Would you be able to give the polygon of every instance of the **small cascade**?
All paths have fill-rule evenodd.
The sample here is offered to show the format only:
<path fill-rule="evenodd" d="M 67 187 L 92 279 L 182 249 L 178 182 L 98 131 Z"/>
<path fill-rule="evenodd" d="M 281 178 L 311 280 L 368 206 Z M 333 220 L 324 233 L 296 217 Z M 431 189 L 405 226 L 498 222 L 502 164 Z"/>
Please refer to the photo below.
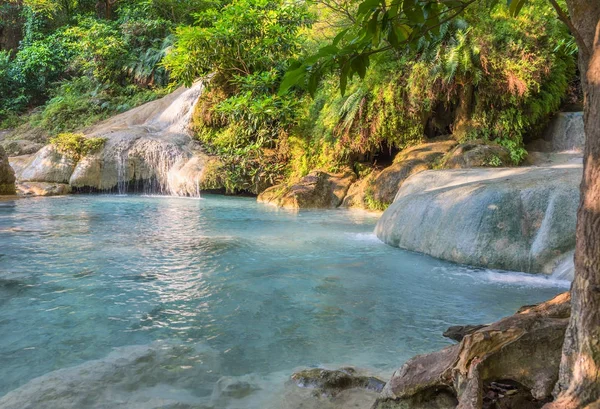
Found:
<path fill-rule="evenodd" d="M 163 110 L 153 117 L 149 118 L 143 125 L 148 127 L 151 133 L 189 134 L 189 125 L 193 114 L 194 108 L 204 88 L 203 82 L 199 81 L 183 92 L 170 104 Z"/>
<path fill-rule="evenodd" d="M 125 195 L 128 191 L 129 179 L 125 177 L 127 174 L 126 169 L 128 161 L 127 154 L 126 150 L 122 147 L 118 147 L 121 149 L 117 149 L 116 155 L 117 177 L 117 191 L 119 195 Z"/>
<path fill-rule="evenodd" d="M 162 143 L 158 143 L 154 145 L 154 149 L 145 149 L 140 152 L 144 164 L 149 167 L 154 174 L 148 181 L 144 180 L 144 185 L 142 190 L 144 194 L 176 195 L 169 182 L 169 173 L 175 164 L 187 159 L 188 155 L 184 154 L 180 149 L 173 145 Z"/>
<path fill-rule="evenodd" d="M 567 280 L 572 281 L 574 277 L 574 252 L 570 252 L 568 256 L 564 258 L 561 262 L 557 264 L 551 275 L 551 277 L 557 280 Z"/>

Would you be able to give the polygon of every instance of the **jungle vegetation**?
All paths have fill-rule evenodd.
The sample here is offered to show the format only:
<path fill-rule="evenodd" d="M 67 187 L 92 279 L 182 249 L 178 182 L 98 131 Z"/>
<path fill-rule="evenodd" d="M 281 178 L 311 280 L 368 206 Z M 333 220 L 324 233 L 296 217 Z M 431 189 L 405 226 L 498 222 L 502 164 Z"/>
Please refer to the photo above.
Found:
<path fill-rule="evenodd" d="M 365 175 L 379 158 L 431 137 L 450 135 L 458 140 L 481 139 L 506 146 L 515 165 L 526 157 L 525 142 L 537 136 L 551 115 L 577 94 L 576 43 L 547 0 L 532 0 L 514 18 L 505 4 L 475 4 L 408 45 L 400 45 L 403 27 L 377 40 L 396 45 L 367 58 L 359 57 L 348 63 L 345 75 L 318 62 L 332 47 L 343 49 L 357 32 L 358 2 L 343 0 L 317 0 L 306 3 L 281 0 L 13 0 L 0 5 L 2 48 L 0 52 L 0 127 L 17 128 L 46 140 L 59 134 L 77 132 L 95 122 L 161 96 L 179 86 L 205 77 L 209 88 L 200 99 L 194 118 L 194 132 L 207 151 L 221 157 L 220 172 L 228 192 L 257 191 L 272 184 L 297 178 L 316 168 L 333 171 L 350 165 Z M 307 63 L 311 70 L 320 75 L 306 75 Z M 8 41 L 17 34 L 20 41 Z"/>

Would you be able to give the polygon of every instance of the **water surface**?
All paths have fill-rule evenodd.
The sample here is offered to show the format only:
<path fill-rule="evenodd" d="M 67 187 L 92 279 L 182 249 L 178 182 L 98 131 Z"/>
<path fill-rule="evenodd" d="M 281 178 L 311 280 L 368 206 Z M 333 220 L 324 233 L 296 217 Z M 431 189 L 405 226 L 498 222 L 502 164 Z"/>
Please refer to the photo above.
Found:
<path fill-rule="evenodd" d="M 368 213 L 336 210 L 291 212 L 260 205 L 252 199 L 206 196 L 199 200 L 132 196 L 72 196 L 0 202 L 0 397 L 42 375 L 105 357 L 117 346 L 150 345 L 159 339 L 172 345 L 212 351 L 210 364 L 190 351 L 173 354 L 173 364 L 182 376 L 168 376 L 169 388 L 185 390 L 186 399 L 203 403 L 214 397 L 213 388 L 220 377 L 287 375 L 298 366 L 327 366 L 354 365 L 387 374 L 415 354 L 432 351 L 450 343 L 440 335 L 449 325 L 490 322 L 514 312 L 519 306 L 543 301 L 566 289 L 569 283 L 539 277 L 488 271 L 451 264 L 384 245 L 372 233 L 378 216 Z M 156 380 L 147 381 L 140 375 L 139 383 L 149 382 L 154 394 L 163 394 Z M 191 384 L 183 374 L 190 370 L 204 373 Z M 170 372 L 169 355 L 160 363 Z"/>

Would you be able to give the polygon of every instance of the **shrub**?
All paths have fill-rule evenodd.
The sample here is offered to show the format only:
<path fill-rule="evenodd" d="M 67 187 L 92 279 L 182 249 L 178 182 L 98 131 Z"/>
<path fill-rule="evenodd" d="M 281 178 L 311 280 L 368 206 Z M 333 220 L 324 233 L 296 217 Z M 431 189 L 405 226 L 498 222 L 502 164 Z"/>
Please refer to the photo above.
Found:
<path fill-rule="evenodd" d="M 87 138 L 82 133 L 62 133 L 50 139 L 51 144 L 55 146 L 58 151 L 72 158 L 76 161 L 78 161 L 83 157 L 99 150 L 103 147 L 106 141 L 106 138 L 95 137 Z"/>

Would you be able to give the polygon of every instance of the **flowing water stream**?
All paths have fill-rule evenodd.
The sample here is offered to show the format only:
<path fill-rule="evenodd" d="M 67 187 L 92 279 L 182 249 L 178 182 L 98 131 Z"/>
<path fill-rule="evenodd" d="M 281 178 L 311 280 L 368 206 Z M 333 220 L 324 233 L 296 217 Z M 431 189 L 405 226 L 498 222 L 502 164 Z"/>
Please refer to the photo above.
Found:
<path fill-rule="evenodd" d="M 34 408 L 36 402 L 44 402 L 43 408 L 254 408 L 266 408 L 295 367 L 355 365 L 385 376 L 413 355 L 434 350 L 450 343 L 440 335 L 449 325 L 490 322 L 514 312 L 519 306 L 543 301 L 568 288 L 569 282 L 537 276 L 482 270 L 452 264 L 383 245 L 372 232 L 378 216 L 367 213 L 335 210 L 290 212 L 257 204 L 253 199 L 207 196 L 200 199 L 104 195 L 33 199 L 0 202 L 0 408 Z M 219 394 L 226 384 L 243 385 L 234 393 Z"/>

